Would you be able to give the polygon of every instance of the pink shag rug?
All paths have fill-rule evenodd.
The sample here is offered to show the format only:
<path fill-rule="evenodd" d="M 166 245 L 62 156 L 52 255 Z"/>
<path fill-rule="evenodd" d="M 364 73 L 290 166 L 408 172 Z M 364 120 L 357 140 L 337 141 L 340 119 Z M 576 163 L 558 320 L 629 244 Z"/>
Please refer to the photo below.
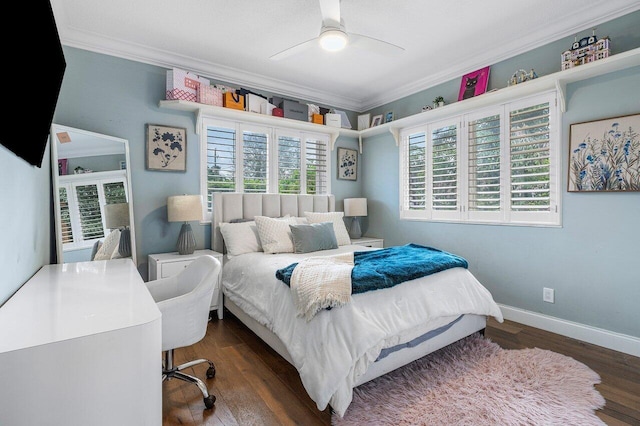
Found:
<path fill-rule="evenodd" d="M 333 425 L 522 425 L 605 425 L 594 413 L 605 405 L 605 400 L 593 385 L 600 383 L 600 376 L 583 364 L 571 358 L 551 351 L 539 349 L 506 350 L 488 339 L 476 334 L 460 341 L 356 388 L 353 400 L 342 419 L 335 412 L 332 417 Z"/>

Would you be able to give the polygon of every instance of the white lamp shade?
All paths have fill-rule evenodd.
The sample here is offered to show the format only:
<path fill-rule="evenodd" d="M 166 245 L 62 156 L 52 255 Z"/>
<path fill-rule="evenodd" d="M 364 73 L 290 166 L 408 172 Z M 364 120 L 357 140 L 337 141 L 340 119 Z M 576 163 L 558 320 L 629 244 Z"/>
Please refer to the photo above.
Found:
<path fill-rule="evenodd" d="M 108 229 L 113 229 L 130 226 L 129 203 L 118 203 L 116 204 L 106 204 L 104 208 L 105 220 L 105 227 Z"/>
<path fill-rule="evenodd" d="M 199 195 L 181 195 L 177 196 L 171 196 L 167 198 L 168 221 L 171 222 L 179 222 L 198 221 L 202 220 L 202 197 Z"/>
<path fill-rule="evenodd" d="M 367 198 L 349 198 L 344 200 L 344 212 L 345 216 L 350 217 L 367 216 Z"/>

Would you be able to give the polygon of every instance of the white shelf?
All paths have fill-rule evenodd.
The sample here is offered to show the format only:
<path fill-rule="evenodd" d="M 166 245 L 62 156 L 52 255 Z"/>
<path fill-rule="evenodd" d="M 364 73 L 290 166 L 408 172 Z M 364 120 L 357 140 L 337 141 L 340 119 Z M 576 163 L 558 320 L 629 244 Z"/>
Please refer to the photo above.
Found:
<path fill-rule="evenodd" d="M 162 100 L 158 103 L 160 107 L 183 111 L 188 111 L 196 114 L 196 133 L 199 133 L 201 126 L 201 121 L 203 116 L 214 116 L 218 118 L 223 118 L 273 126 L 285 126 L 289 128 L 305 131 L 324 133 L 330 135 L 331 149 L 333 150 L 337 137 L 341 135 L 357 138 L 359 135 L 359 131 L 348 129 L 336 128 L 319 124 L 281 117 L 277 117 L 234 109 L 203 104 L 195 102 L 180 100 Z"/>
<path fill-rule="evenodd" d="M 519 84 L 494 91 L 466 100 L 423 112 L 374 127 L 359 131 L 350 129 L 334 128 L 318 124 L 290 119 L 207 105 L 194 102 L 175 100 L 163 100 L 159 102 L 160 107 L 193 112 L 197 114 L 196 132 L 199 132 L 202 115 L 208 115 L 269 125 L 283 125 L 283 119 L 286 126 L 295 129 L 327 133 L 331 138 L 331 150 L 338 136 L 344 136 L 358 138 L 361 154 L 362 152 L 362 139 L 390 132 L 398 145 L 399 129 L 453 115 L 460 114 L 494 104 L 508 101 L 554 89 L 558 90 L 560 111 L 566 111 L 565 93 L 567 84 L 591 78 L 640 65 L 640 47 L 604 59 L 570 69 L 545 76 Z"/>
<path fill-rule="evenodd" d="M 504 102 L 554 89 L 558 90 L 559 104 L 561 111 L 566 112 L 565 92 L 567 84 L 591 78 L 640 65 L 640 47 L 604 59 L 570 69 L 545 76 L 519 84 L 483 94 L 479 96 L 462 101 L 457 102 L 400 119 L 358 132 L 358 137 L 361 139 L 389 132 L 393 135 L 397 146 L 399 129 L 453 115 L 460 114 L 494 104 Z"/>

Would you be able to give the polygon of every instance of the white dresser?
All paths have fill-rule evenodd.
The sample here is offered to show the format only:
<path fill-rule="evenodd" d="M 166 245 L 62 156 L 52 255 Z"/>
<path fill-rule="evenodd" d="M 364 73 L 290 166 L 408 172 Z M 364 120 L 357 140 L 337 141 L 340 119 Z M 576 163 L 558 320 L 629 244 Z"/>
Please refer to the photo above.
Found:
<path fill-rule="evenodd" d="M 161 315 L 131 259 L 45 265 L 11 297 L 0 309 L 0 425 L 162 425 L 161 340 Z"/>

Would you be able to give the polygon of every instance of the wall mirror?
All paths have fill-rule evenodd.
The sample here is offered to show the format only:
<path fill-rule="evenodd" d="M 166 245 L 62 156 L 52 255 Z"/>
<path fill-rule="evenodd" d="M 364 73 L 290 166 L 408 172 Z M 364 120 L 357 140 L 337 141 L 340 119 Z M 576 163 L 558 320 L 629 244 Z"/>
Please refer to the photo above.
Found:
<path fill-rule="evenodd" d="M 129 148 L 127 140 L 61 125 L 53 124 L 50 132 L 53 179 L 58 263 L 63 263 L 131 257 L 136 265 L 136 251 L 129 165 Z"/>

